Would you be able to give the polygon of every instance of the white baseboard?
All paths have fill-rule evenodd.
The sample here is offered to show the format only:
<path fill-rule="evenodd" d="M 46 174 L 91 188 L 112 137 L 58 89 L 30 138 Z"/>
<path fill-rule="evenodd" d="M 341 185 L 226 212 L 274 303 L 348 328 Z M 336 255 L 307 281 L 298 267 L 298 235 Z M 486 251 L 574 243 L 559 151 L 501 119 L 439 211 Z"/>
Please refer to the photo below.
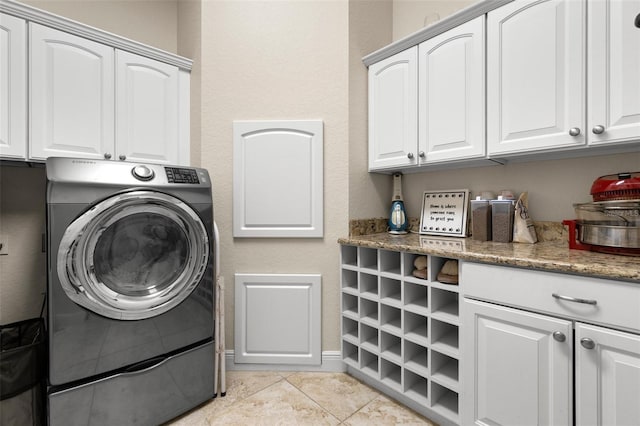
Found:
<path fill-rule="evenodd" d="M 225 366 L 228 371 L 296 371 L 339 372 L 346 372 L 346 364 L 342 361 L 341 351 L 323 351 L 321 357 L 322 361 L 320 365 L 306 365 L 284 364 L 271 364 L 235 363 L 235 357 L 234 350 L 227 350 L 225 353 Z"/>

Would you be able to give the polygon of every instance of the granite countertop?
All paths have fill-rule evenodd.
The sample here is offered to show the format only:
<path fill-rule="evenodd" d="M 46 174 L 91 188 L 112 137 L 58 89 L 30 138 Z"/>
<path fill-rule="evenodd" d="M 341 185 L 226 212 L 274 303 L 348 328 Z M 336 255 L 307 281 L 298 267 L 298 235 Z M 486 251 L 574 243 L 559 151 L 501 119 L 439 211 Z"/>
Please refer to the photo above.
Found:
<path fill-rule="evenodd" d="M 450 238 L 420 235 L 415 233 L 403 235 L 392 235 L 385 232 L 365 235 L 352 236 L 338 239 L 339 244 L 428 254 L 471 261 L 529 268 L 553 272 L 568 273 L 636 282 L 640 284 L 640 256 L 613 255 L 580 250 L 569 250 L 567 240 L 543 241 L 535 244 L 482 242 L 466 238 Z"/>

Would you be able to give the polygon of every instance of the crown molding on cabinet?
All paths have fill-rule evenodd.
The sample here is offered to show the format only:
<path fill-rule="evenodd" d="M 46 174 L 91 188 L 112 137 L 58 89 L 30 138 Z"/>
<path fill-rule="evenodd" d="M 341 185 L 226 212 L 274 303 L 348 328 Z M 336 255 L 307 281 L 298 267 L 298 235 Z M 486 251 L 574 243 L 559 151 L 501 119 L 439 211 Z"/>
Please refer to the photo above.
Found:
<path fill-rule="evenodd" d="M 514 0 L 482 0 L 451 15 L 444 19 L 422 29 L 380 49 L 369 54 L 362 59 L 364 64 L 368 67 L 372 64 L 380 61 L 420 43 L 457 26 L 513 1 Z"/>
<path fill-rule="evenodd" d="M 79 22 L 32 7 L 12 0 L 0 0 L 0 12 L 15 16 L 23 19 L 50 27 L 126 51 L 173 65 L 185 70 L 191 71 L 193 61 L 189 59 L 117 35 L 112 33 L 95 28 Z"/>

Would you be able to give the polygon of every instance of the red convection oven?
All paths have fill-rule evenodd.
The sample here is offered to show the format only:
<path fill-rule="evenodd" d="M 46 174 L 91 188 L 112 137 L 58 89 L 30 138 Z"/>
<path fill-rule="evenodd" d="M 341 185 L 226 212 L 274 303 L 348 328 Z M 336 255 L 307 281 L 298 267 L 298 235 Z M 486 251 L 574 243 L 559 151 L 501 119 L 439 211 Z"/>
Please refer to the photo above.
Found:
<path fill-rule="evenodd" d="M 569 229 L 569 245 L 570 249 L 587 250 L 615 254 L 640 256 L 640 172 L 624 173 L 602 176 L 595 180 L 591 188 L 592 203 L 574 204 L 577 219 L 562 221 Z"/>

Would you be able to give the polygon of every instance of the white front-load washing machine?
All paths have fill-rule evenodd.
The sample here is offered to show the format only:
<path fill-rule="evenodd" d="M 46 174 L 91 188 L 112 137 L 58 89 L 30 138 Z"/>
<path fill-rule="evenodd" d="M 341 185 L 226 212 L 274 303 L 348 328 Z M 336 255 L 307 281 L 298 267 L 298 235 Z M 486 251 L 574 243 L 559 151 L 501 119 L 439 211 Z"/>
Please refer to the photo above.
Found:
<path fill-rule="evenodd" d="M 155 425 L 171 419 L 213 397 L 214 318 L 213 208 L 210 179 L 206 170 L 198 168 L 70 158 L 49 158 L 47 162 L 47 278 L 49 367 L 48 371 L 47 408 L 49 425 Z"/>

